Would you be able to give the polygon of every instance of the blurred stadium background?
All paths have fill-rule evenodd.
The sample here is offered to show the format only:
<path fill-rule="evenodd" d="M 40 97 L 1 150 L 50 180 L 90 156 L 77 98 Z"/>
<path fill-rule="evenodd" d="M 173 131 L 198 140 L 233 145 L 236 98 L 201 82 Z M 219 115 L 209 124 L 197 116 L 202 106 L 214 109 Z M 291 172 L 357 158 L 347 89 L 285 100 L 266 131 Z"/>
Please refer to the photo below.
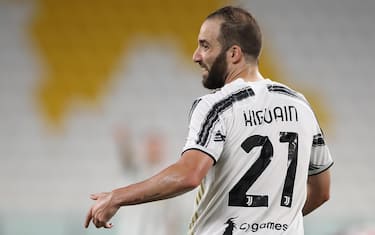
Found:
<path fill-rule="evenodd" d="M 194 0 L 190 1 L 65 0 L 0 0 L 0 235 L 145 234 L 185 234 L 192 209 L 194 193 L 166 202 L 137 207 L 123 208 L 114 221 L 115 227 L 111 230 L 82 229 L 84 218 L 91 203 L 88 197 L 90 193 L 108 190 L 140 179 L 178 158 L 187 130 L 187 114 L 194 98 L 207 92 L 200 85 L 200 70 L 191 61 L 200 25 L 205 16 L 214 9 L 230 2 Z M 371 0 L 247 0 L 231 2 L 248 8 L 259 21 L 264 33 L 265 47 L 261 63 L 261 71 L 272 79 L 284 82 L 306 94 L 320 119 L 335 162 L 332 172 L 332 199 L 319 210 L 306 217 L 306 235 L 342 235 L 375 234 L 375 174 L 373 168 L 375 161 L 372 146 L 375 139 L 374 77 L 375 53 L 375 1 Z M 145 166 L 144 156 L 155 155 L 158 162 L 155 166 Z M 156 134 L 158 142 L 147 137 Z M 167 157 L 161 160 L 160 153 Z"/>

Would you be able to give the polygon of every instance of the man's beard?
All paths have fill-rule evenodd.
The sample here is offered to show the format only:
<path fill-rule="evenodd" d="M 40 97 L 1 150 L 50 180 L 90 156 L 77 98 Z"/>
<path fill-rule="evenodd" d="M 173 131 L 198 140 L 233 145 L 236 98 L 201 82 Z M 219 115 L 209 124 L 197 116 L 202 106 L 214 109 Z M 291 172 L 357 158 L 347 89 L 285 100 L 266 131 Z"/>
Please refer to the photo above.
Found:
<path fill-rule="evenodd" d="M 206 78 L 203 78 L 202 83 L 205 88 L 210 89 L 216 89 L 220 88 L 224 86 L 227 74 L 227 70 L 226 53 L 225 51 L 222 51 L 216 58 L 211 67 L 210 71 L 208 71 L 208 74 Z"/>

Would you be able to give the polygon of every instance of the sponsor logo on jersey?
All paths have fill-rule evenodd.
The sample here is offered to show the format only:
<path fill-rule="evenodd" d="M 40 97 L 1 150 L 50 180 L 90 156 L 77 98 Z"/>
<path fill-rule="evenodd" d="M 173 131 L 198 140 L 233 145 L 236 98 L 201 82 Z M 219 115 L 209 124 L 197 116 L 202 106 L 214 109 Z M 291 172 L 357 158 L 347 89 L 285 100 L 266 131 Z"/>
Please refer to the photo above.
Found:
<path fill-rule="evenodd" d="M 226 136 L 221 134 L 220 130 L 218 131 L 217 131 L 214 137 L 214 141 L 217 142 L 225 141 L 226 137 Z"/>
<path fill-rule="evenodd" d="M 235 222 L 234 223 L 234 218 L 231 218 L 229 219 L 224 223 L 228 225 L 227 226 L 223 234 L 224 235 L 232 235 L 234 230 L 235 229 L 237 228 Z"/>
<path fill-rule="evenodd" d="M 273 222 L 269 222 L 253 223 L 249 223 L 245 222 L 240 224 L 239 226 L 235 223 L 234 218 L 230 218 L 223 224 L 227 225 L 223 234 L 224 235 L 232 235 L 234 231 L 234 230 L 238 229 L 244 231 L 242 232 L 251 233 L 255 233 L 261 231 L 268 230 L 281 231 L 286 231 L 288 228 L 288 224 L 284 224 Z"/>

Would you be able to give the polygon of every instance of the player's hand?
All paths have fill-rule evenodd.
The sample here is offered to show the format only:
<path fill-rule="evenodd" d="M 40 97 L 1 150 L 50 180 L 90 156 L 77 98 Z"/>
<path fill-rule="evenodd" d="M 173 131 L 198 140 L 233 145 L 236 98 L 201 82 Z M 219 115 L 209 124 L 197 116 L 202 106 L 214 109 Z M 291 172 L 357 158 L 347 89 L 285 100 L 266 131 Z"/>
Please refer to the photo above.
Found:
<path fill-rule="evenodd" d="M 115 214 L 119 208 L 119 207 L 113 204 L 112 199 L 112 193 L 108 192 L 102 192 L 104 193 L 92 194 L 90 197 L 91 199 L 96 201 L 95 203 L 90 209 L 86 217 L 85 223 L 84 225 L 87 229 L 89 225 L 91 221 L 92 221 L 94 225 L 98 228 L 104 227 L 105 228 L 112 228 L 113 224 L 108 222 Z"/>

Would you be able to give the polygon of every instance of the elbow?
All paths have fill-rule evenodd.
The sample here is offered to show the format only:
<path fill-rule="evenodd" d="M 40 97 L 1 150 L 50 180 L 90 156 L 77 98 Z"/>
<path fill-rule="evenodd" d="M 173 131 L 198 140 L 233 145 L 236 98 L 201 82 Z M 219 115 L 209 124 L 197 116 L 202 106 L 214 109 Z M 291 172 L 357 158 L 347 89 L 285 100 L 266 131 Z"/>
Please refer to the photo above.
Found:
<path fill-rule="evenodd" d="M 176 165 L 178 170 L 177 170 L 180 175 L 183 182 L 183 187 L 187 190 L 192 190 L 200 185 L 207 174 L 209 170 L 213 165 L 213 161 L 211 157 L 207 157 L 206 154 L 196 150 L 192 150 L 184 153 L 180 161 Z"/>
<path fill-rule="evenodd" d="M 199 186 L 201 183 L 202 179 L 200 177 L 196 176 L 190 176 L 192 175 L 188 176 L 187 176 L 185 180 L 185 184 L 186 188 L 192 190 Z"/>
<path fill-rule="evenodd" d="M 194 189 L 200 185 L 202 180 L 199 176 L 195 175 L 188 174 L 190 175 L 186 175 L 183 177 L 183 181 L 182 184 L 186 191 L 189 191 Z"/>
<path fill-rule="evenodd" d="M 201 184 L 204 177 L 204 174 L 202 174 L 198 171 L 191 170 L 187 170 L 189 171 L 181 172 L 181 182 L 180 182 L 182 187 L 185 188 L 186 191 L 188 191 L 192 190 L 196 188 Z"/>
<path fill-rule="evenodd" d="M 329 192 L 322 193 L 320 196 L 321 204 L 325 203 L 326 202 L 330 199 L 330 192 L 328 191 Z"/>
<path fill-rule="evenodd" d="M 330 199 L 330 195 L 329 191 L 325 191 L 323 192 L 318 193 L 320 194 L 315 194 L 315 201 L 318 207 L 319 206 L 323 204 L 329 200 Z"/>

